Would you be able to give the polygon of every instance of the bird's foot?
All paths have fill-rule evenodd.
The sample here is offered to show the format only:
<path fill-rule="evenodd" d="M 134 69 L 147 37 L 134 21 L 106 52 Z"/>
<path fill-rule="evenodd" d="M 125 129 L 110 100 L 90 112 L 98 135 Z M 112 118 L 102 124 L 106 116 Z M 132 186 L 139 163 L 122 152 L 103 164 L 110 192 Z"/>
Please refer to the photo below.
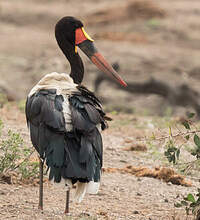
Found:
<path fill-rule="evenodd" d="M 66 210 L 64 212 L 65 215 L 70 216 L 71 216 L 71 213 Z"/>

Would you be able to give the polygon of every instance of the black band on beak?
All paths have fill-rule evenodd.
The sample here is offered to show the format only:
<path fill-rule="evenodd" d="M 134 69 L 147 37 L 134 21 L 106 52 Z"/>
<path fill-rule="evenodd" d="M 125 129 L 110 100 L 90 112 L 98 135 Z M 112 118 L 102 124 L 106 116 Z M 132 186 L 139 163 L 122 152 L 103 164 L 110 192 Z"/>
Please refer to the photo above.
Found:
<path fill-rule="evenodd" d="M 127 86 L 127 85 L 119 75 L 105 59 L 98 51 L 96 47 L 95 47 L 93 42 L 89 40 L 86 40 L 76 45 L 89 57 L 89 58 L 98 68 L 113 78 L 119 83 L 123 86 Z"/>
<path fill-rule="evenodd" d="M 86 40 L 81 43 L 77 45 L 90 59 L 97 51 L 96 46 L 95 48 L 94 43 L 88 40 Z"/>

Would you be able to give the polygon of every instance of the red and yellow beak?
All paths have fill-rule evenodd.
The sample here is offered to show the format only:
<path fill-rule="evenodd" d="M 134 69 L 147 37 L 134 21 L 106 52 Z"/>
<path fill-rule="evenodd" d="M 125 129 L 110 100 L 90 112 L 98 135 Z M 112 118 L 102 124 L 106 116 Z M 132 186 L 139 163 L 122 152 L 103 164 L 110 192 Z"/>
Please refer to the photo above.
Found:
<path fill-rule="evenodd" d="M 77 52 L 77 46 L 82 50 L 97 67 L 104 72 L 116 80 L 123 86 L 127 86 L 126 82 L 122 79 L 119 75 L 105 59 L 98 51 L 96 47 L 94 45 L 93 40 L 85 31 L 83 27 L 81 28 L 76 29 L 75 36 L 75 52 Z"/>

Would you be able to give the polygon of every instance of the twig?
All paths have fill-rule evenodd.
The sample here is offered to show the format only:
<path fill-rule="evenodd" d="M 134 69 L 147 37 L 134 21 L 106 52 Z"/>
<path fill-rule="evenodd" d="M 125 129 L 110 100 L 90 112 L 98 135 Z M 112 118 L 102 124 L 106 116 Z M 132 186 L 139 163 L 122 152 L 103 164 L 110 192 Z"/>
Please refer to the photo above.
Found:
<path fill-rule="evenodd" d="M 10 170 L 12 171 L 16 169 L 22 165 L 20 164 L 22 164 L 31 157 L 31 156 L 34 152 L 36 150 L 32 150 L 29 155 L 25 158 L 24 159 L 23 161 L 13 168 Z M 7 168 L 6 172 L 8 170 Z"/>
<path fill-rule="evenodd" d="M 181 136 L 185 135 L 183 136 L 190 134 L 200 133 L 200 130 L 192 130 L 194 131 L 180 132 L 174 135 L 169 135 L 157 138 L 152 138 L 154 139 L 150 138 L 146 139 L 148 138 L 145 138 L 137 139 L 137 141 L 159 141 L 170 138 L 173 138 Z"/>

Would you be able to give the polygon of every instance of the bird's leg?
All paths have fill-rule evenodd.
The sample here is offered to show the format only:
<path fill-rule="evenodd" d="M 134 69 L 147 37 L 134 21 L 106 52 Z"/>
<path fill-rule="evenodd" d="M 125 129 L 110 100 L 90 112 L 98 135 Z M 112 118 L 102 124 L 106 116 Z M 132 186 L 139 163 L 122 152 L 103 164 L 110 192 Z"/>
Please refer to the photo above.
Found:
<path fill-rule="evenodd" d="M 39 202 L 38 209 L 43 210 L 43 166 L 44 162 L 40 157 L 39 159 L 39 171 L 40 169 L 39 176 Z"/>
<path fill-rule="evenodd" d="M 63 213 L 68 214 L 69 214 L 69 201 L 70 193 L 70 189 L 69 186 L 66 192 L 66 201 L 65 212 Z"/>

